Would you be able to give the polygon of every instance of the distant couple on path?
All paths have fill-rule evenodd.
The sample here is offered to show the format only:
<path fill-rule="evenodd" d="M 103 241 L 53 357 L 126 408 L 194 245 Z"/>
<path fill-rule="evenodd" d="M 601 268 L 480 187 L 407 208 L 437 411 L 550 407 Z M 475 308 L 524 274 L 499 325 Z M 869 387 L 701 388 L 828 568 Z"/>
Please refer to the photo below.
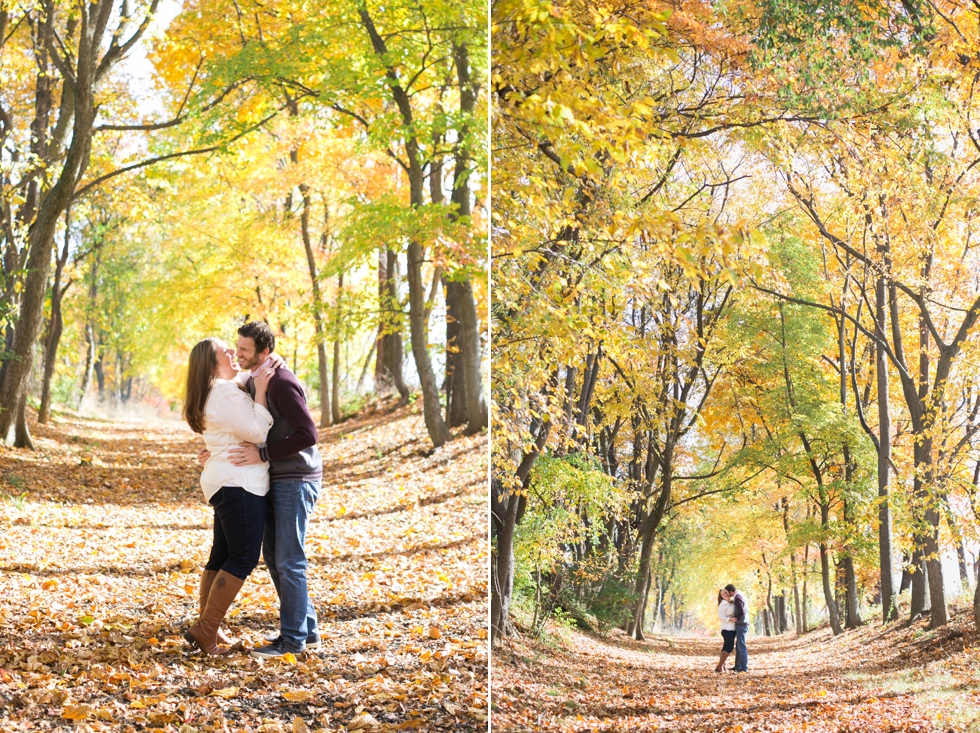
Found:
<path fill-rule="evenodd" d="M 202 464 L 201 489 L 214 511 L 213 542 L 200 582 L 198 620 L 183 634 L 186 640 L 211 655 L 223 655 L 242 648 L 243 644 L 228 637 L 219 626 L 262 553 L 280 600 L 280 631 L 266 636 L 268 644 L 249 651 L 253 657 L 269 659 L 320 647 L 317 617 L 308 593 L 305 541 L 308 523 L 321 488 L 322 460 L 317 448 L 318 434 L 301 385 L 275 351 L 275 336 L 267 324 L 252 321 L 239 328 L 235 350 L 217 338 L 206 338 L 193 347 L 189 359 L 183 415 L 193 431 L 203 436 L 206 448 L 197 457 Z"/>
<path fill-rule="evenodd" d="M 728 584 L 718 592 L 718 616 L 721 623 L 721 632 L 724 642 L 719 662 L 714 671 L 720 673 L 725 671 L 725 663 L 734 648 L 736 653 L 734 666 L 731 671 L 738 672 L 747 672 L 748 656 L 746 644 L 746 636 L 748 628 L 748 615 L 746 597 L 732 584 Z"/>

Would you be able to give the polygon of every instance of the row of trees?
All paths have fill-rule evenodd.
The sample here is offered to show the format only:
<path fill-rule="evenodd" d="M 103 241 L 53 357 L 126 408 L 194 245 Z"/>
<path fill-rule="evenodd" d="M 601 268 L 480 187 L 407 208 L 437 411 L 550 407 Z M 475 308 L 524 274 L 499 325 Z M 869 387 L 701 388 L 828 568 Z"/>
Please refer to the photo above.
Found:
<path fill-rule="evenodd" d="M 426 425 L 434 446 L 449 440 L 451 426 L 477 433 L 489 422 L 483 384 L 486 315 L 485 146 L 486 7 L 478 3 L 369 4 L 340 1 L 318 9 L 302 3 L 189 2 L 165 29 L 154 20 L 158 1 L 51 2 L 0 5 L 0 164 L 0 245 L 3 249 L 1 308 L 7 334 L 0 377 L 0 435 L 14 430 L 15 445 L 30 446 L 26 407 L 30 390 L 40 393 L 39 420 L 47 420 L 54 395 L 73 403 L 96 381 L 100 392 L 130 398 L 134 383 L 177 397 L 180 377 L 171 364 L 207 333 L 231 333 L 233 324 L 248 318 L 267 320 L 281 335 L 283 355 L 317 386 L 323 425 L 341 418 L 342 385 L 363 384 L 371 370 L 378 388 L 395 389 L 408 401 L 403 353 L 410 349 L 423 400 Z M 56 373 L 68 366 L 77 371 L 78 391 L 57 388 Z M 445 312 L 446 335 L 432 337 L 432 312 Z M 444 339 L 444 366 L 433 364 L 434 345 Z"/>
<path fill-rule="evenodd" d="M 699 591 L 706 598 L 734 572 L 757 580 L 770 611 L 772 592 L 791 590 L 798 630 L 806 629 L 807 582 L 813 566 L 833 632 L 859 624 L 862 604 L 877 598 L 886 621 L 896 618 L 899 570 L 911 585 L 910 613 L 939 626 L 950 620 L 941 560 L 943 547 L 975 535 L 978 524 L 977 365 L 980 263 L 974 241 L 980 182 L 973 93 L 976 53 L 967 40 L 978 10 L 957 5 L 828 3 L 811 0 L 713 7 L 618 2 L 598 11 L 574 1 L 540 6 L 516 0 L 495 5 L 494 26 L 494 296 L 493 637 L 507 635 L 513 584 L 538 574 L 537 593 L 567 607 L 577 601 L 602 613 L 613 600 L 612 620 L 640 639 L 651 605 L 661 608 L 670 582 L 679 593 L 678 546 L 713 540 Z M 538 470 L 541 461 L 575 461 L 579 470 L 606 476 L 611 499 L 590 506 L 582 493 Z M 559 512 L 571 518 L 560 536 L 545 537 L 533 527 Z"/>

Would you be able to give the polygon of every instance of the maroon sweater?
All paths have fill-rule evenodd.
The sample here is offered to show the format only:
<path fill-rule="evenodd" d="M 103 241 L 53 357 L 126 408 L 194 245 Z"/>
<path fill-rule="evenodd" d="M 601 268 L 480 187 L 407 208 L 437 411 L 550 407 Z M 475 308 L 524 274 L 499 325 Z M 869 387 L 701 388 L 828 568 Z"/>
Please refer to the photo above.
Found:
<path fill-rule="evenodd" d="M 287 369 L 281 368 L 276 371 L 269 384 L 267 398 L 269 410 L 273 417 L 273 425 L 267 437 L 267 445 L 258 450 L 262 460 L 270 462 L 270 475 L 277 479 L 305 478 L 312 479 L 322 473 L 322 460 L 317 448 L 318 434 L 315 423 L 308 409 L 303 388 L 295 376 Z M 254 381 L 250 378 L 248 382 L 249 392 L 254 396 Z"/>

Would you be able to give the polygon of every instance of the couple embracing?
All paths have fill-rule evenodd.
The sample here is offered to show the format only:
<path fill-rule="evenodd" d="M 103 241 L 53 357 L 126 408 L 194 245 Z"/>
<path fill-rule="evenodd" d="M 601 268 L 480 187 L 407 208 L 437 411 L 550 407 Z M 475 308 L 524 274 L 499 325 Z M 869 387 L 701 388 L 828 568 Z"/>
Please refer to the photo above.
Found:
<path fill-rule="evenodd" d="M 275 352 L 275 336 L 267 324 L 252 321 L 239 328 L 236 349 L 213 337 L 197 343 L 190 353 L 183 416 L 193 431 L 203 436 L 206 448 L 198 457 L 202 463 L 201 488 L 214 513 L 213 543 L 200 583 L 198 620 L 183 634 L 185 639 L 208 654 L 223 655 L 242 648 L 243 644 L 228 637 L 221 629 L 221 622 L 262 554 L 280 600 L 280 631 L 266 636 L 268 644 L 249 651 L 252 656 L 265 659 L 317 648 L 320 642 L 316 615 L 308 591 L 304 545 L 309 519 L 321 488 L 322 462 L 317 446 L 318 434 L 299 381 Z"/>
<path fill-rule="evenodd" d="M 746 597 L 732 584 L 728 584 L 718 592 L 718 616 L 721 623 L 721 632 L 724 642 L 719 662 L 714 671 L 720 673 L 726 671 L 725 662 L 734 649 L 736 653 L 732 672 L 748 672 L 748 657 L 746 643 L 746 636 L 748 628 L 748 615 Z"/>

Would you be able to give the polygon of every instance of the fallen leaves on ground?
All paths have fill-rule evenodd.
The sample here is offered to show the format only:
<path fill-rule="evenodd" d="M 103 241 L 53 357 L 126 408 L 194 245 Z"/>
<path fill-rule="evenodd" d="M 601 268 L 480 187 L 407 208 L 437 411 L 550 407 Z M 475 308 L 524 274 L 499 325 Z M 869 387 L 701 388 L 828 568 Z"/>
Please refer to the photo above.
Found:
<path fill-rule="evenodd" d="M 200 439 L 177 421 L 95 420 L 61 414 L 48 426 L 32 425 L 38 453 L 0 448 L 0 595 L 0 730 L 57 729 L 207 731 L 485 731 L 487 717 L 486 436 L 458 438 L 433 452 L 417 407 L 393 410 L 382 404 L 334 427 L 320 430 L 325 482 L 307 538 L 311 595 L 320 616 L 321 650 L 267 663 L 241 654 L 216 660 L 189 649 L 180 634 L 195 618 L 199 575 L 210 547 L 212 514 L 198 488 Z M 261 563 L 246 583 L 224 627 L 251 647 L 264 643 L 261 634 L 278 629 L 278 601 L 267 571 Z"/>
<path fill-rule="evenodd" d="M 566 640 L 558 644 L 509 639 L 493 650 L 492 731 L 551 731 L 564 733 L 594 731 L 654 731 L 748 733 L 762 732 L 811 733 L 905 733 L 980 730 L 980 641 L 966 607 L 957 608 L 952 625 L 935 631 L 927 630 L 925 619 L 912 625 L 872 623 L 834 638 L 826 627 L 797 638 L 792 633 L 773 638 L 749 637 L 750 671 L 746 674 L 714 674 L 721 645 L 719 639 L 650 636 L 646 642 L 631 641 L 618 631 L 603 639 L 576 632 L 563 632 Z"/>

